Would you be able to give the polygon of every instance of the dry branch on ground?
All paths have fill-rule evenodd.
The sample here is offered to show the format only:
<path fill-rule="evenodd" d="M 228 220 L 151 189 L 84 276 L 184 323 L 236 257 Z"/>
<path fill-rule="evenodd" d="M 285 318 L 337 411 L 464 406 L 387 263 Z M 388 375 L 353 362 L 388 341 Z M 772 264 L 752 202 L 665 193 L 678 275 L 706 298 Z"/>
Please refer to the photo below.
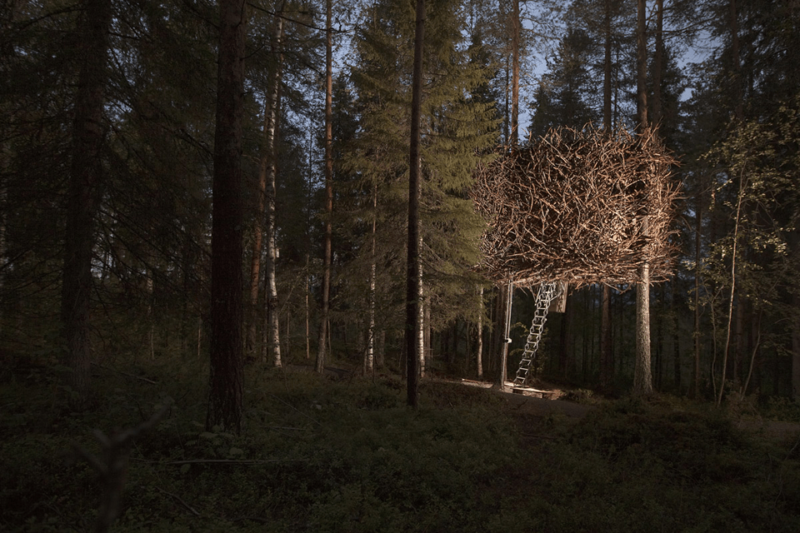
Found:
<path fill-rule="evenodd" d="M 477 208 L 490 224 L 481 244 L 484 258 L 478 267 L 496 281 L 512 280 L 520 286 L 559 281 L 575 287 L 596 283 L 624 284 L 639 282 L 639 267 L 646 261 L 650 266 L 651 282 L 664 281 L 674 270 L 675 247 L 670 226 L 679 186 L 670 176 L 670 169 L 678 162 L 665 148 L 653 129 L 635 136 L 622 129 L 610 136 L 590 125 L 581 130 L 563 128 L 550 131 L 546 136 L 479 167 L 476 172 L 476 184 L 471 194 Z"/>

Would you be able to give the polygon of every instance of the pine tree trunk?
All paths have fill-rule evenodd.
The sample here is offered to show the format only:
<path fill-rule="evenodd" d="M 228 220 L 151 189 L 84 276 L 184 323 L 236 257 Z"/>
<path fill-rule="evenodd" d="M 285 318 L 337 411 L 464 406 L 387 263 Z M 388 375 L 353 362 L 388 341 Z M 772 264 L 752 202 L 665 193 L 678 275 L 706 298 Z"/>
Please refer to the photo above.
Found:
<path fill-rule="evenodd" d="M 604 128 L 608 131 L 612 131 L 612 86 L 611 82 L 612 74 L 612 42 L 611 19 L 611 4 L 612 0 L 605 0 L 604 9 L 604 70 L 603 93 L 603 120 Z"/>
<path fill-rule="evenodd" d="M 477 345 L 476 350 L 477 354 L 476 357 L 477 375 L 478 379 L 483 379 L 483 363 L 482 359 L 483 345 L 483 324 L 484 306 L 483 297 L 484 289 L 481 285 L 479 288 L 479 311 L 477 327 Z"/>
<path fill-rule="evenodd" d="M 653 393 L 650 350 L 649 303 L 649 265 L 645 262 L 640 271 L 641 282 L 637 284 L 636 291 L 636 354 L 634 368 L 634 375 L 633 394 L 638 395 L 648 395 Z"/>
<path fill-rule="evenodd" d="M 520 71 L 521 29 L 520 12 L 519 8 L 520 0 L 512 0 L 513 7 L 512 32 L 513 65 L 512 76 L 512 98 L 511 121 L 511 146 L 515 146 L 518 144 L 519 132 L 519 87 Z"/>
<path fill-rule="evenodd" d="M 309 303 L 310 295 L 310 275 L 309 268 L 310 258 L 309 254 L 306 254 L 305 285 L 305 329 L 306 359 L 310 360 L 310 301 Z"/>
<path fill-rule="evenodd" d="M 412 83 L 412 95 L 409 174 L 408 246 L 405 336 L 405 344 L 407 352 L 407 404 L 416 410 L 418 404 L 418 372 L 417 365 L 419 358 L 418 332 L 421 301 L 422 281 L 420 277 L 420 230 L 419 207 L 421 192 L 420 159 L 420 120 L 422 93 L 422 71 L 425 15 L 425 0 L 416 0 L 416 10 L 414 63 Z"/>
<path fill-rule="evenodd" d="M 566 299 L 565 310 L 562 316 L 560 331 L 559 356 L 559 369 L 563 378 L 569 378 L 572 365 L 571 359 L 572 343 L 572 323 L 574 312 L 574 294 L 567 294 Z"/>
<path fill-rule="evenodd" d="M 661 89 L 664 53 L 663 28 L 663 0 L 656 0 L 657 15 L 656 20 L 655 49 L 653 71 L 653 100 L 652 104 L 653 108 L 653 116 L 652 121 L 656 127 L 659 127 L 663 118 L 662 103 L 662 93 Z"/>
<path fill-rule="evenodd" d="M 730 23 L 731 45 L 731 53 L 733 73 L 734 95 L 734 110 L 736 119 L 740 121 L 744 119 L 742 80 L 740 50 L 738 30 L 738 10 L 736 0 L 730 0 L 729 6 L 730 12 L 729 25 Z"/>
<path fill-rule="evenodd" d="M 673 321 L 673 380 L 676 393 L 681 394 L 682 381 L 681 370 L 680 345 L 680 321 L 679 312 L 677 304 L 677 295 L 679 292 L 678 280 L 676 278 L 672 283 L 671 308 L 671 313 Z"/>
<path fill-rule="evenodd" d="M 640 268 L 640 282 L 636 285 L 636 351 L 634 369 L 634 394 L 641 395 L 650 395 L 653 391 L 651 365 L 650 341 L 649 282 L 649 265 L 645 261 Z M 645 130 L 648 126 L 648 116 L 646 82 L 647 65 L 646 42 L 646 0 L 638 0 L 637 37 L 637 110 L 639 122 L 638 128 L 640 132 Z M 646 226 L 643 233 L 647 235 Z M 642 223 L 646 225 L 646 218 Z"/>
<path fill-rule="evenodd" d="M 638 15 L 637 20 L 637 103 L 638 131 L 643 131 L 649 125 L 648 116 L 647 89 L 646 85 L 647 75 L 647 58 L 646 13 L 646 0 L 637 0 Z"/>
<path fill-rule="evenodd" d="M 243 308 L 242 296 L 243 290 L 242 266 L 243 260 L 242 228 L 243 220 L 242 189 L 242 133 L 246 12 L 243 0 L 220 0 L 220 10 L 218 79 L 213 182 L 211 310 L 210 388 L 206 427 L 220 426 L 226 431 L 238 434 L 242 430 L 243 394 L 243 355 L 242 330 Z"/>
<path fill-rule="evenodd" d="M 430 317 L 430 297 L 425 297 L 423 301 L 423 305 L 420 328 L 421 326 L 421 335 L 420 344 L 422 352 L 422 355 L 420 359 L 420 377 L 425 377 L 426 369 L 431 357 L 431 340 Z M 421 271 L 420 275 L 421 279 L 423 275 Z"/>
<path fill-rule="evenodd" d="M 376 297 L 376 265 L 377 261 L 376 252 L 377 206 L 377 181 L 373 187 L 373 217 L 372 224 L 371 247 L 370 281 L 369 304 L 369 320 L 368 345 L 364 363 L 364 374 L 372 373 L 374 369 L 375 337 L 375 319 Z"/>
<path fill-rule="evenodd" d="M 514 287 L 512 282 L 508 281 L 503 300 L 504 304 L 503 321 L 503 333 L 501 339 L 501 346 L 497 381 L 496 383 L 501 391 L 505 391 L 505 384 L 507 376 L 507 363 L 509 344 L 510 326 Z"/>
<path fill-rule="evenodd" d="M 795 402 L 800 402 L 800 316 L 795 315 L 792 331 L 792 381 L 792 397 Z M 795 309 L 800 309 L 800 296 L 796 295 L 793 297 Z"/>
<path fill-rule="evenodd" d="M 81 406 L 88 398 L 90 387 L 91 352 L 89 335 L 90 296 L 92 285 L 91 261 L 94 242 L 94 224 L 101 192 L 103 178 L 100 159 L 104 133 L 103 118 L 106 76 L 106 59 L 108 48 L 108 31 L 111 20 L 111 2 L 107 0 L 87 0 L 79 23 L 80 31 L 81 63 L 75 100 L 72 147 L 72 163 L 69 184 L 61 308 L 61 314 L 65 364 L 71 369 L 69 383 L 77 395 L 76 404 Z"/>
<path fill-rule="evenodd" d="M 332 141 L 332 0 L 326 0 L 326 84 L 325 107 L 325 181 L 326 201 L 325 205 L 326 213 L 324 247 L 322 288 L 322 303 L 320 321 L 318 351 L 315 366 L 316 372 L 323 373 L 325 362 L 325 340 L 327 333 L 330 299 L 332 256 L 332 224 L 333 202 L 333 164 Z"/>
<path fill-rule="evenodd" d="M 265 99 L 261 153 L 259 168 L 259 177 L 256 194 L 256 211 L 253 218 L 252 228 L 253 238 L 251 253 L 250 279 L 246 344 L 246 353 L 252 357 L 256 357 L 257 318 L 258 298 L 263 257 L 262 253 L 263 249 L 264 222 L 267 206 L 267 187 L 271 166 L 271 161 L 275 156 L 275 137 L 278 103 L 280 92 L 283 53 L 279 50 L 283 36 L 283 20 L 281 16 L 283 9 L 282 4 L 275 18 L 275 32 L 271 44 L 271 54 L 277 55 L 278 63 L 273 71 Z"/>

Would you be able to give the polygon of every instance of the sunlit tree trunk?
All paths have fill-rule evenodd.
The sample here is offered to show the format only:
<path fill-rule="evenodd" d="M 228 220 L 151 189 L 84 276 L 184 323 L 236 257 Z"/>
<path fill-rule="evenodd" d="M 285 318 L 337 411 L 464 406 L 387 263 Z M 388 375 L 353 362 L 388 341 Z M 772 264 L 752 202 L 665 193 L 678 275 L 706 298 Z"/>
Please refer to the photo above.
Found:
<path fill-rule="evenodd" d="M 243 249 L 242 236 L 243 216 L 242 193 L 242 134 L 246 17 L 244 0 L 220 0 L 219 48 L 217 101 L 214 159 L 212 229 L 210 388 L 206 426 L 208 430 L 218 425 L 228 432 L 240 433 L 243 422 L 243 345 L 242 341 L 243 297 Z"/>
<path fill-rule="evenodd" d="M 72 146 L 72 160 L 67 199 L 67 214 L 61 309 L 61 316 L 65 363 L 71 370 L 69 381 L 72 388 L 77 393 L 76 403 L 83 404 L 89 395 L 90 385 L 91 350 L 89 336 L 90 295 L 93 281 L 91 266 L 94 242 L 94 224 L 100 198 L 103 175 L 101 164 L 101 150 L 104 136 L 103 109 L 105 100 L 106 58 L 108 51 L 108 31 L 111 20 L 111 2 L 107 0 L 86 0 L 79 24 L 81 38 L 76 41 L 80 49 L 81 63 L 75 100 Z"/>
<path fill-rule="evenodd" d="M 279 307 L 276 274 L 276 265 L 278 257 L 276 238 L 277 154 L 278 121 L 280 116 L 282 73 L 284 56 L 283 51 L 283 39 L 284 35 L 282 14 L 284 3 L 282 3 L 278 13 L 276 33 L 277 38 L 275 46 L 278 52 L 278 56 L 274 83 L 272 88 L 269 124 L 269 128 L 265 129 L 265 147 L 261 162 L 262 167 L 266 169 L 266 187 L 265 191 L 266 215 L 265 308 L 266 306 L 264 335 L 266 342 L 262 347 L 262 362 L 266 364 L 271 353 L 273 367 L 282 367 Z"/>
<path fill-rule="evenodd" d="M 649 294 L 650 290 L 649 273 L 649 265 L 646 261 L 640 266 L 640 281 L 636 286 L 636 351 L 634 369 L 634 378 L 633 393 L 639 395 L 647 395 L 653 392 L 651 365 L 650 327 Z M 637 49 L 637 110 L 639 122 L 639 131 L 643 132 L 648 126 L 647 94 L 646 83 L 647 62 L 646 45 L 646 0 L 638 0 Z M 646 218 L 642 221 L 643 227 L 643 234 L 647 235 Z"/>
<path fill-rule="evenodd" d="M 253 239 L 251 253 L 250 279 L 246 344 L 246 351 L 251 357 L 256 357 L 257 317 L 258 297 L 263 256 L 263 245 L 264 223 L 267 205 L 267 185 L 271 168 L 271 161 L 274 157 L 275 147 L 275 122 L 277 118 L 277 108 L 281 81 L 282 63 L 282 54 L 278 49 L 282 40 L 283 30 L 282 5 L 275 19 L 275 32 L 271 44 L 271 52 L 279 60 L 272 72 L 265 99 L 261 153 L 259 168 L 259 177 L 256 193 L 256 210 L 252 225 Z"/>

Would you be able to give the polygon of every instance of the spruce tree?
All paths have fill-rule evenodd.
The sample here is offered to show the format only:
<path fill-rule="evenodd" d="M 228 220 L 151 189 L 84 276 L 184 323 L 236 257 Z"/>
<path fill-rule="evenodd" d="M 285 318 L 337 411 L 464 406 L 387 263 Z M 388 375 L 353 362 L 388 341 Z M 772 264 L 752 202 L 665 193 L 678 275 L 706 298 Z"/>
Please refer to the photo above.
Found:
<path fill-rule="evenodd" d="M 462 46 L 465 17 L 454 0 L 434 0 L 427 9 L 421 120 L 422 201 L 421 210 L 422 261 L 425 266 L 424 289 L 434 303 L 431 315 L 434 328 L 442 327 L 458 316 L 477 313 L 477 309 L 466 310 L 459 304 L 474 290 L 464 282 L 477 279 L 468 269 L 477 262 L 477 246 L 485 223 L 474 213 L 466 193 L 472 182 L 472 172 L 482 151 L 494 144 L 497 134 L 494 104 L 472 96 L 489 78 L 489 68 L 476 61 L 470 61 L 470 53 Z M 402 279 L 397 243 L 405 241 L 406 223 L 409 124 L 407 115 L 410 103 L 410 81 L 414 19 L 406 3 L 398 0 L 385 0 L 368 9 L 368 21 L 357 36 L 356 45 L 359 61 L 352 74 L 361 112 L 361 127 L 350 166 L 359 174 L 365 195 L 363 206 L 371 208 L 369 191 L 376 186 L 379 215 L 377 226 L 376 261 L 379 279 L 388 279 L 378 287 L 387 293 L 397 290 Z M 400 303 L 395 300 L 387 312 L 399 319 Z M 359 254 L 369 254 L 370 247 L 362 244 Z"/>

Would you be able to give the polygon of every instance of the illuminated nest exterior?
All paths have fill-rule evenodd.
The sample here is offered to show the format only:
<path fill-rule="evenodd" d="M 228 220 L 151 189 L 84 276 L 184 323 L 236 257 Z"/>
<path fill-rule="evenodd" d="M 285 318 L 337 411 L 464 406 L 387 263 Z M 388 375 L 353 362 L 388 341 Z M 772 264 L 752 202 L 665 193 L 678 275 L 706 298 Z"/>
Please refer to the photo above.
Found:
<path fill-rule="evenodd" d="M 529 286 L 547 282 L 569 283 L 573 288 L 595 283 L 628 284 L 640 281 L 640 265 L 649 263 L 651 282 L 664 281 L 673 271 L 676 248 L 670 241 L 674 202 L 680 186 L 670 177 L 670 168 L 678 163 L 666 150 L 652 129 L 635 136 L 621 130 L 610 136 L 588 125 L 582 130 L 558 129 L 531 143 L 478 168 L 476 172 L 476 184 L 471 195 L 478 210 L 491 225 L 481 243 L 484 258 L 478 268 L 498 282 L 512 280 L 516 285 Z"/>

